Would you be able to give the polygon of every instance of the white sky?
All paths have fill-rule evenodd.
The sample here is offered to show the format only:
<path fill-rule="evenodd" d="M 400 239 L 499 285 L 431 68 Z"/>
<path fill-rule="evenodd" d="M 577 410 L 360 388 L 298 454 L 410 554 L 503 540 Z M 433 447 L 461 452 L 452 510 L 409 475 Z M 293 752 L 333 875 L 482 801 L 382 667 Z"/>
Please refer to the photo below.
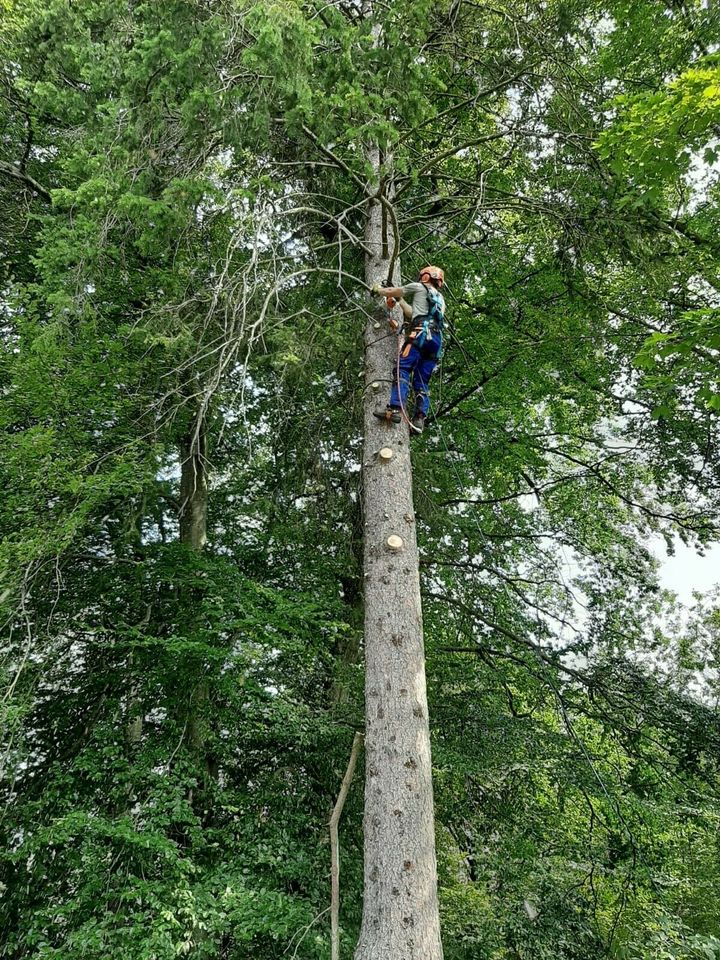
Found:
<path fill-rule="evenodd" d="M 686 546 L 681 541 L 676 541 L 674 556 L 666 558 L 660 569 L 659 575 L 662 586 L 675 592 L 681 602 L 687 605 L 692 604 L 692 590 L 706 592 L 720 583 L 720 544 L 715 544 L 706 551 L 705 556 L 699 556 L 693 548 Z M 661 562 L 666 555 L 663 546 L 657 546 L 654 552 Z"/>

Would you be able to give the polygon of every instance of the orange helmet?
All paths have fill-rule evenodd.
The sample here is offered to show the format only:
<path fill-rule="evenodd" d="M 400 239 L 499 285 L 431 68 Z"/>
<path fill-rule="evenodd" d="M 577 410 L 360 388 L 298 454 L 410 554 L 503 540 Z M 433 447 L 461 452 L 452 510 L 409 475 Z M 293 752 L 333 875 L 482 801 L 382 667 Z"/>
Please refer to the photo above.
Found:
<path fill-rule="evenodd" d="M 418 280 L 421 282 L 427 282 L 430 280 L 434 280 L 438 287 L 442 287 L 444 284 L 444 271 L 437 266 L 429 265 L 421 269 L 418 276 Z"/>

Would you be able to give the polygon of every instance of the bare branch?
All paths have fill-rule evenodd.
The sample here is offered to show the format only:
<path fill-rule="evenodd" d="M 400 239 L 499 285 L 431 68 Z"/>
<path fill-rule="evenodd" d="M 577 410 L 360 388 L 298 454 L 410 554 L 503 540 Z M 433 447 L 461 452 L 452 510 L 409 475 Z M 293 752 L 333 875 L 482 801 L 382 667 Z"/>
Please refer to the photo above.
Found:
<path fill-rule="evenodd" d="M 3 174 L 22 183 L 31 189 L 48 202 L 52 202 L 52 197 L 49 191 L 31 176 L 18 167 L 4 161 L 0 160 L 0 174 Z"/>
<path fill-rule="evenodd" d="M 332 960 L 339 960 L 339 906 L 340 902 L 339 875 L 340 866 L 339 859 L 339 848 L 338 827 L 339 821 L 352 780 L 358 756 L 364 739 L 362 733 L 356 732 L 353 740 L 350 757 L 337 800 L 330 819 L 331 871 L 331 946 Z"/>

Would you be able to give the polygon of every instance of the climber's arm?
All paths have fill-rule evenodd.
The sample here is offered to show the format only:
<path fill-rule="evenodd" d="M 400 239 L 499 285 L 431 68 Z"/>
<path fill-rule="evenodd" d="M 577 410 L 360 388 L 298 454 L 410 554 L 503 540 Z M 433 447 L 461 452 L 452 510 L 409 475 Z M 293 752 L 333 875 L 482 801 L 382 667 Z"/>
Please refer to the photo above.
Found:
<path fill-rule="evenodd" d="M 403 297 L 403 288 L 399 287 L 383 287 L 378 284 L 372 286 L 371 292 L 375 295 L 386 297 L 392 297 L 396 299 L 399 299 Z"/>

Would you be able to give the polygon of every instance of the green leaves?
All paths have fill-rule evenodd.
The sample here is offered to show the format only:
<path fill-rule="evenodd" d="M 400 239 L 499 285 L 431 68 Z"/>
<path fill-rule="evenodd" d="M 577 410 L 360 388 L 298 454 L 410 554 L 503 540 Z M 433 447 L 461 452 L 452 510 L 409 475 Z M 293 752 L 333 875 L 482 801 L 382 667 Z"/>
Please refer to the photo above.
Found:
<path fill-rule="evenodd" d="M 9 56 L 0 101 L 4 149 L 53 199 L 1 174 L 0 423 L 0 602 L 5 626 L 3 786 L 0 924 L 5 952 L 68 959 L 327 957 L 328 819 L 362 712 L 362 591 L 359 493 L 363 291 L 349 278 L 362 275 L 367 141 L 382 143 L 387 192 L 400 225 L 403 279 L 426 261 L 446 268 L 452 337 L 433 388 L 432 421 L 413 449 L 438 806 L 445 949 L 447 958 L 697 957 L 715 950 L 717 937 L 716 730 L 713 714 L 689 696 L 702 664 L 715 665 L 713 603 L 685 626 L 674 622 L 658 585 L 649 537 L 709 540 L 717 523 L 717 203 L 712 188 L 687 200 L 687 171 L 716 160 L 717 61 L 692 52 L 695 42 L 713 42 L 712 13 L 694 2 L 669 14 L 655 3 L 399 4 L 383 7 L 380 42 L 355 4 L 239 3 L 5 2 L 0 34 Z M 207 439 L 208 543 L 202 551 L 179 543 L 181 442 L 201 424 Z M 361 792 L 355 782 L 342 824 L 344 951 L 352 951 L 362 887 Z"/>
<path fill-rule="evenodd" d="M 720 116 L 720 61 L 714 56 L 705 58 L 670 82 L 664 90 L 618 97 L 611 105 L 617 116 L 611 127 L 602 134 L 599 141 L 600 152 L 614 170 L 629 177 L 640 188 L 646 187 L 657 200 L 664 184 L 672 184 L 689 171 L 692 158 L 700 152 L 705 163 L 715 163 L 717 153 L 707 142 L 713 138 Z"/>
<path fill-rule="evenodd" d="M 648 337 L 635 359 L 635 365 L 646 372 L 646 381 L 654 386 L 668 392 L 684 383 L 690 385 L 696 403 L 713 411 L 720 410 L 720 382 L 717 372 L 716 352 L 720 349 L 720 310 L 711 309 L 685 312 L 679 316 L 676 330 L 671 333 L 657 333 Z M 657 416 L 668 416 L 671 408 L 665 406 L 658 408 Z"/>

